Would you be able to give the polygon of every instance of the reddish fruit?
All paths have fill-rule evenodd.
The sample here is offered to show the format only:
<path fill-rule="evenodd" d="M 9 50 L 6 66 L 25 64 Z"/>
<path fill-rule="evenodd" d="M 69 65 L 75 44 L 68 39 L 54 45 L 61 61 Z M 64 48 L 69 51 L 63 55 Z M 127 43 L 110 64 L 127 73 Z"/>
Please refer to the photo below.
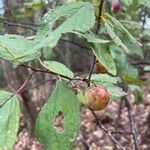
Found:
<path fill-rule="evenodd" d="M 95 110 L 96 111 L 104 109 L 107 105 L 109 101 L 109 94 L 107 90 L 101 85 L 97 85 L 95 86 L 90 86 L 90 87 L 86 89 L 85 94 L 85 96 L 86 100 L 85 105 L 92 110 Z"/>
<path fill-rule="evenodd" d="M 121 5 L 119 1 L 118 0 L 114 0 L 111 5 L 111 11 L 116 14 L 120 12 L 121 10 Z"/>
<path fill-rule="evenodd" d="M 97 73 L 101 73 L 104 74 L 109 72 L 107 70 L 100 62 L 96 61 L 96 65 L 95 68 Z"/>

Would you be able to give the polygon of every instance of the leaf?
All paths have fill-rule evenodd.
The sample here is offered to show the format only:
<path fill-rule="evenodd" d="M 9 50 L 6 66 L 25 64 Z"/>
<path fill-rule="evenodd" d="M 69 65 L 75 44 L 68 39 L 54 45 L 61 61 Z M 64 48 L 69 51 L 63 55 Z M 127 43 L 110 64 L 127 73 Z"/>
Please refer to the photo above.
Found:
<path fill-rule="evenodd" d="M 111 44 L 109 47 L 111 54 L 115 62 L 116 67 L 117 71 L 117 75 L 122 76 L 124 73 L 124 71 L 126 67 L 127 63 L 127 58 L 125 54 L 120 47 L 116 46 L 115 44 Z"/>
<path fill-rule="evenodd" d="M 7 35 L 0 36 L 0 58 L 10 61 L 12 61 L 16 63 L 21 63 L 38 58 L 39 54 L 40 53 L 37 53 L 34 49 L 33 51 L 33 47 L 37 44 L 35 42 L 28 40 L 24 37 L 22 36 L 13 35 L 9 35 L 5 34 Z"/>
<path fill-rule="evenodd" d="M 129 49 L 131 54 L 136 54 L 141 57 L 143 58 L 143 52 L 141 48 L 141 47 L 136 44 L 132 42 L 131 41 L 127 34 L 120 33 L 118 32 L 120 35 L 119 36 L 122 41 L 124 41 L 124 43 L 128 48 Z"/>
<path fill-rule="evenodd" d="M 127 47 L 122 41 L 116 34 L 114 28 L 108 20 L 106 21 L 105 22 L 105 26 L 108 34 L 109 34 L 111 38 L 117 46 L 122 48 L 124 51 L 124 52 L 129 53 L 129 49 Z"/>
<path fill-rule="evenodd" d="M 133 41 L 133 43 L 138 45 L 141 46 L 141 43 L 138 42 L 128 31 L 121 23 L 122 22 L 120 22 L 114 17 L 106 13 L 107 16 L 118 29 L 123 32 L 127 34 L 129 37 L 132 43 Z"/>
<path fill-rule="evenodd" d="M 36 40 L 37 41 L 38 39 L 39 43 L 35 49 L 39 49 L 44 47 L 49 46 L 52 48 L 55 46 L 63 33 L 71 32 L 80 33 L 80 32 L 84 33 L 94 26 L 95 20 L 94 8 L 93 8 L 92 4 L 91 4 L 87 2 L 73 2 L 75 3 L 70 3 L 60 6 L 53 10 L 51 10 L 44 16 L 43 21 L 45 23 L 42 23 L 40 28 L 39 28 Z M 56 20 L 61 19 L 61 23 L 62 22 L 57 28 L 52 31 L 53 24 L 54 24 Z"/>
<path fill-rule="evenodd" d="M 0 90 L 0 105 L 7 101 L 0 109 L 0 149 L 12 149 L 13 146 L 15 142 L 17 133 L 18 132 L 19 124 L 20 113 L 19 104 L 18 100 L 16 96 L 11 97 L 12 93 Z"/>
<path fill-rule="evenodd" d="M 105 44 L 106 43 L 110 43 L 110 41 L 108 40 L 101 39 L 96 35 L 92 33 L 88 33 L 82 34 L 82 33 L 78 35 L 80 35 L 87 39 L 88 42 L 91 43 L 101 43 Z"/>
<path fill-rule="evenodd" d="M 77 96 L 70 90 L 68 88 L 63 81 L 58 81 L 54 90 L 51 96 L 48 101 L 43 107 L 37 119 L 35 131 L 37 136 L 44 145 L 45 146 L 45 150 L 70 150 L 72 146 L 72 142 L 75 136 L 79 130 L 80 118 L 79 106 L 79 102 Z M 62 112 L 64 116 L 63 123 L 64 130 L 63 132 L 59 132 L 54 125 L 54 121 L 56 116 L 60 111 Z"/>
<path fill-rule="evenodd" d="M 114 100 L 118 100 L 119 99 L 123 96 L 127 95 L 127 93 L 123 91 L 120 87 L 116 86 L 117 85 L 104 84 L 105 88 L 107 89 L 110 94 L 110 97 L 112 101 Z"/>
<path fill-rule="evenodd" d="M 104 14 L 106 15 L 108 20 L 106 20 L 105 25 L 108 33 L 112 39 L 116 44 L 117 46 L 121 46 L 124 51 L 128 53 L 131 52 L 129 53 L 134 53 L 142 57 L 143 57 L 143 53 L 141 47 L 141 43 L 138 42 L 130 33 L 116 18 L 106 13 Z"/>
<path fill-rule="evenodd" d="M 98 82 L 99 83 L 109 83 L 116 84 L 116 83 L 121 81 L 122 80 L 118 77 L 113 77 L 109 75 L 105 74 L 92 74 L 91 79 L 94 83 Z"/>
<path fill-rule="evenodd" d="M 51 71 L 60 75 L 66 76 L 70 78 L 73 78 L 74 76 L 73 72 L 68 69 L 64 64 L 54 61 L 44 61 L 44 64 L 46 64 L 47 68 Z"/>
<path fill-rule="evenodd" d="M 115 63 L 110 53 L 108 45 L 104 44 L 93 44 L 92 50 L 95 55 L 99 61 L 108 71 L 108 72 L 114 74 L 112 75 L 116 75 L 116 68 Z"/>
<path fill-rule="evenodd" d="M 131 90 L 132 91 L 135 97 L 134 100 L 135 104 L 139 105 L 140 104 L 143 102 L 143 91 L 139 86 L 135 85 L 128 85 L 130 91 Z"/>
<path fill-rule="evenodd" d="M 138 85 L 140 85 L 144 83 L 145 82 L 141 80 L 134 76 L 128 75 L 129 74 L 124 74 L 122 78 L 124 83 Z"/>
<path fill-rule="evenodd" d="M 100 74 L 96 75 L 98 74 L 93 74 L 91 77 L 91 82 L 95 84 L 100 84 L 104 86 L 108 91 L 110 95 L 110 99 L 113 100 L 117 99 L 127 94 L 120 88 L 113 84 L 118 84 L 116 83 L 121 81 L 120 78 L 116 77 L 112 77 L 108 75 L 102 74 Z"/>

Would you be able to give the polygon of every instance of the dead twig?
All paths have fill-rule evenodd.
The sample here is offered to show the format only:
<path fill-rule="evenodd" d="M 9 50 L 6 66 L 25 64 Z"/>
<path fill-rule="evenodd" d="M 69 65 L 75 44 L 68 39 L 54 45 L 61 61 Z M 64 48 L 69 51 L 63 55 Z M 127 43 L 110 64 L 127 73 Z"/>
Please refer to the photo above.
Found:
<path fill-rule="evenodd" d="M 128 111 L 128 115 L 130 123 L 131 130 L 134 142 L 135 150 L 140 150 L 139 145 L 138 137 L 137 128 L 135 123 L 134 116 L 131 106 L 128 100 L 128 97 L 126 96 L 122 97 L 124 98 L 125 105 Z"/>
<path fill-rule="evenodd" d="M 100 120 L 97 116 L 93 110 L 91 110 L 92 113 L 95 118 L 100 129 L 102 129 L 109 137 L 115 144 L 117 148 L 121 150 L 125 150 L 125 149 L 114 137 L 111 133 L 111 132 L 106 129 L 105 126 L 103 126 Z"/>

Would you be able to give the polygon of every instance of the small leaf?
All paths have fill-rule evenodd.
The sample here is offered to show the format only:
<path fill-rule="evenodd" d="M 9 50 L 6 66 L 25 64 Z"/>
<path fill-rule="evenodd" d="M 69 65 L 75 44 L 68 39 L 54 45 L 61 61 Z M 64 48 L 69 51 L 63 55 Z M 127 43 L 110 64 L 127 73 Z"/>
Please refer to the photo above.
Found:
<path fill-rule="evenodd" d="M 116 75 L 116 68 L 115 63 L 110 53 L 110 52 L 109 48 L 107 44 L 93 44 L 92 51 L 93 49 L 93 52 L 97 58 L 100 63 L 101 61 L 101 64 L 109 71 L 107 72 L 114 74 L 112 75 Z"/>
<path fill-rule="evenodd" d="M 69 89 L 68 88 L 63 81 L 58 81 L 54 90 L 51 96 L 48 101 L 43 107 L 37 119 L 35 131 L 37 136 L 44 145 L 45 146 L 45 150 L 70 150 L 72 147 L 72 143 L 75 136 L 79 130 L 80 118 L 79 106 L 79 102 L 77 96 Z M 62 112 L 64 117 L 63 120 L 63 127 L 64 131 L 60 133 L 54 125 L 54 122 L 56 115 L 60 112 Z"/>
<path fill-rule="evenodd" d="M 92 74 L 91 79 L 92 82 L 97 83 L 95 82 L 102 83 L 109 83 L 116 84 L 116 83 L 121 81 L 122 80 L 118 77 L 113 77 L 106 74 Z"/>
<path fill-rule="evenodd" d="M 1 105 L 6 101 L 7 101 L 0 109 L 0 149 L 12 149 L 13 146 L 15 142 L 17 133 L 18 132 L 19 124 L 20 113 L 19 104 L 18 100 L 16 96 L 11 97 L 12 93 L 0 90 L 0 105 Z"/>
<path fill-rule="evenodd" d="M 45 64 L 49 70 L 60 75 L 66 76 L 70 78 L 73 78 L 74 76 L 73 72 L 68 69 L 64 64 L 54 61 L 44 61 Z"/>

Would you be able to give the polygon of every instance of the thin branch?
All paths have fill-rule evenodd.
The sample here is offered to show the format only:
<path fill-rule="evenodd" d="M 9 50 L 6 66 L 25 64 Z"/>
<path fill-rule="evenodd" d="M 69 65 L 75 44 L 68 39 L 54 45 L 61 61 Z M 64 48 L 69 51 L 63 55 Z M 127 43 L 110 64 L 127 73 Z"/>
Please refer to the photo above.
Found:
<path fill-rule="evenodd" d="M 150 65 L 150 62 L 148 61 L 142 61 L 140 62 L 136 62 L 130 63 L 133 65 Z"/>
<path fill-rule="evenodd" d="M 132 111 L 132 109 L 130 104 L 128 100 L 128 98 L 129 97 L 125 96 L 123 97 L 125 102 L 125 106 L 127 107 L 129 120 L 130 121 L 130 125 L 133 137 L 135 148 L 135 150 L 140 150 L 139 145 L 138 137 L 136 123 L 135 125 L 134 115 Z"/>
<path fill-rule="evenodd" d="M 45 80 L 38 83 L 33 86 L 25 87 L 27 88 L 22 89 L 19 93 L 29 90 L 33 89 L 42 85 L 45 83 L 52 81 L 53 81 L 57 80 L 55 79 L 50 78 L 50 79 Z"/>
<path fill-rule="evenodd" d="M 21 86 L 17 91 L 15 94 L 21 93 L 20 92 L 26 85 L 32 76 L 36 71 L 33 72 L 29 75 Z"/>
<path fill-rule="evenodd" d="M 57 73 L 56 73 L 52 71 L 50 71 L 46 68 L 42 69 L 38 68 L 35 68 L 31 66 L 23 64 L 20 65 L 20 66 L 28 68 L 32 70 L 32 71 L 39 72 L 47 73 L 62 77 L 63 78 L 64 78 L 71 81 L 74 80 L 79 80 L 87 83 L 88 82 L 86 78 L 81 78 L 77 77 L 71 78 L 67 76 Z"/>
<path fill-rule="evenodd" d="M 90 49 L 88 47 L 81 45 L 80 44 L 73 41 L 72 41 L 65 39 L 61 39 L 63 38 L 59 39 L 64 42 L 68 42 L 77 46 L 78 46 L 83 49 Z"/>
<path fill-rule="evenodd" d="M 72 78 L 68 77 L 69 76 L 62 75 L 58 73 L 53 72 L 46 69 L 43 69 L 35 68 L 31 66 L 23 64 L 19 65 L 23 67 L 29 68 L 33 71 L 38 72 L 48 73 L 51 74 L 56 75 L 69 80 L 72 80 Z"/>
<path fill-rule="evenodd" d="M 110 131 L 111 134 L 132 134 L 132 132 L 128 131 L 124 132 L 126 131 Z M 116 140 L 117 140 L 117 139 L 116 138 Z"/>
<path fill-rule="evenodd" d="M 115 130 L 118 130 L 119 124 L 121 121 L 122 107 L 123 103 L 123 99 L 121 99 L 118 110 L 118 114 L 117 118 L 115 122 Z M 115 137 L 118 141 L 120 136 L 118 134 L 117 133 Z"/>
<path fill-rule="evenodd" d="M 116 145 L 118 149 L 125 150 L 125 149 L 113 136 L 110 131 L 109 131 L 103 126 L 101 122 L 97 116 L 94 111 L 91 110 L 92 113 L 95 118 L 100 129 L 102 129 L 109 137 Z"/>
<path fill-rule="evenodd" d="M 88 79 L 88 84 L 90 87 L 90 81 L 94 68 L 96 61 L 96 56 L 94 54 L 93 59 L 93 61 L 90 71 Z"/>
<path fill-rule="evenodd" d="M 6 100 L 0 105 L 0 108 L 2 108 L 11 98 L 17 94 L 19 94 L 19 92 L 23 89 L 30 79 L 35 72 L 32 72 L 26 79 L 24 82 L 17 91 L 13 94 Z"/>
<path fill-rule="evenodd" d="M 0 18 L 0 22 L 1 22 L 10 26 L 17 26 L 22 28 L 29 29 L 35 32 L 38 31 L 32 26 L 34 25 L 29 24 L 21 23 L 11 20 L 4 18 Z"/>
<path fill-rule="evenodd" d="M 101 19 L 103 6 L 104 0 L 101 0 L 101 3 L 99 5 L 99 11 L 98 20 L 98 24 L 96 29 L 96 33 L 97 35 L 100 28 L 101 24 Z"/>
<path fill-rule="evenodd" d="M 99 5 L 99 9 L 98 22 L 96 29 L 95 35 L 96 34 L 97 35 L 101 25 L 101 18 L 102 12 L 104 1 L 105 0 L 101 0 L 100 4 Z M 90 71 L 88 79 L 88 84 L 90 87 L 90 81 L 94 68 L 96 61 L 96 56 L 94 55 L 93 61 Z"/>

